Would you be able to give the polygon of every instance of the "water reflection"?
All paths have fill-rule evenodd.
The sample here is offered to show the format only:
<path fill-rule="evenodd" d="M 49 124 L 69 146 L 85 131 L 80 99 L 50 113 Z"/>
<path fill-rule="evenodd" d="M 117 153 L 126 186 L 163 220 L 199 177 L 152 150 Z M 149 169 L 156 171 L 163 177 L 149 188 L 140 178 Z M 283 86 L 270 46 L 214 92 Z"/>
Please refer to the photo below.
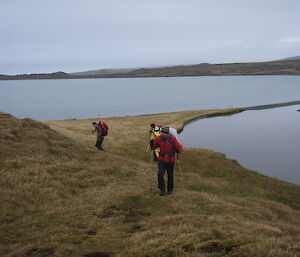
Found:
<path fill-rule="evenodd" d="M 225 153 L 228 158 L 235 159 L 242 165 L 249 169 L 254 170 L 271 177 L 275 177 L 296 184 L 300 184 L 300 174 L 299 170 L 300 164 L 299 152 L 300 142 L 300 138 L 299 134 L 300 128 L 300 113 L 298 112 L 300 105 L 296 106 L 282 107 L 273 109 L 246 111 L 232 116 L 212 118 L 199 120 L 186 126 L 180 136 L 181 142 L 186 146 L 205 148 L 220 152 Z"/>

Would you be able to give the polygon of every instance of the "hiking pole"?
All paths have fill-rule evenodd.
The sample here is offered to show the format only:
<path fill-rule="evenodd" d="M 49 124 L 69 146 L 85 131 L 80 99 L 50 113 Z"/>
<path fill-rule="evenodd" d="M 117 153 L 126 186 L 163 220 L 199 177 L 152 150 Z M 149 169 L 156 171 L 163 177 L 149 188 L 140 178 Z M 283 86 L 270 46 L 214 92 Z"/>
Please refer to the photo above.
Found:
<path fill-rule="evenodd" d="M 152 156 L 154 152 L 153 151 L 150 146 L 151 144 L 151 132 L 150 134 L 150 140 L 147 146 L 146 152 L 148 152 L 149 148 L 151 149 L 150 152 L 150 167 L 149 171 L 150 181 L 150 191 L 152 191 L 153 179 L 153 174 L 152 170 L 153 162 L 153 158 Z"/>
<path fill-rule="evenodd" d="M 182 176 L 181 168 L 180 164 L 179 155 L 177 152 L 177 160 L 179 172 L 180 178 L 180 183 L 183 190 Z"/>
<path fill-rule="evenodd" d="M 149 142 L 146 149 L 146 151 L 147 153 L 150 147 L 150 142 Z M 151 131 L 150 133 L 150 141 L 151 139 Z"/>
<path fill-rule="evenodd" d="M 177 152 L 177 161 L 179 169 L 180 176 L 181 175 L 182 175 L 180 163 L 179 159 L 179 155 Z"/>
<path fill-rule="evenodd" d="M 153 183 L 153 171 L 152 173 L 153 160 L 152 156 L 153 150 L 151 150 L 150 153 L 150 175 L 149 173 L 150 177 L 150 191 L 154 190 L 153 189 L 152 187 Z"/>

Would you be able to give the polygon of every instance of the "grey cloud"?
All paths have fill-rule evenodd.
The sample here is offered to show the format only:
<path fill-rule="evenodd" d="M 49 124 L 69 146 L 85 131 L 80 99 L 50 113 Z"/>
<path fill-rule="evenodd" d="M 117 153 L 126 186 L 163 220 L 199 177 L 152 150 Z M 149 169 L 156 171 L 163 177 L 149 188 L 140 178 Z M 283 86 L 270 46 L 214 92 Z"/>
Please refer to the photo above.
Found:
<path fill-rule="evenodd" d="M 276 0 L 247 1 L 231 0 L 225 1 L 217 0 L 203 1 L 189 0 L 185 1 L 171 0 L 160 1 L 114 0 L 107 1 L 97 0 L 50 0 L 1 0 L 0 5 L 1 14 L 0 19 L 0 73 L 11 74 L 37 72 L 48 72 L 61 69 L 68 72 L 101 68 L 129 67 L 183 64 L 206 62 L 259 61 L 271 59 L 283 58 L 288 56 L 299 55 L 300 49 L 299 40 L 300 36 L 299 32 L 300 18 L 298 14 L 300 7 L 300 2 L 295 0 L 280 1 Z"/>

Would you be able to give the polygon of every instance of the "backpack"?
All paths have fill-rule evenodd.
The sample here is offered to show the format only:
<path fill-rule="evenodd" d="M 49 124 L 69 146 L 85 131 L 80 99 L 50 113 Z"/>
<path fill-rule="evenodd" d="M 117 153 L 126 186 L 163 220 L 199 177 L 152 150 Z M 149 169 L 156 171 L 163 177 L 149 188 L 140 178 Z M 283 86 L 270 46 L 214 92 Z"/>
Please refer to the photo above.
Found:
<path fill-rule="evenodd" d="M 102 136 L 106 136 L 108 133 L 108 129 L 109 129 L 107 124 L 103 121 L 99 121 L 98 124 L 100 127 L 102 131 Z"/>
<path fill-rule="evenodd" d="M 171 127 L 169 127 L 169 134 L 173 136 L 178 140 L 178 134 L 176 129 Z"/>
<path fill-rule="evenodd" d="M 175 156 L 176 152 L 176 149 L 173 143 L 173 137 L 171 134 L 168 139 L 165 141 L 170 144 L 172 149 L 173 149 L 173 152 L 170 154 L 162 154 L 161 152 L 159 153 L 161 157 L 162 156 L 166 156 L 171 157 Z M 161 138 L 158 142 L 158 146 L 160 146 L 161 142 L 162 144 L 163 139 Z"/>

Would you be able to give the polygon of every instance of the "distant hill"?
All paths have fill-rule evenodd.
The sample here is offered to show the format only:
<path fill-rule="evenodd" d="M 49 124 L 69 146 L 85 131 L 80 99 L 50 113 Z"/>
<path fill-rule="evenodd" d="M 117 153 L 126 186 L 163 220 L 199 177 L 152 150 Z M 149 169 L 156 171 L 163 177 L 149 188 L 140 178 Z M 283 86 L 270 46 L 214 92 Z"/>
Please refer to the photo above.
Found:
<path fill-rule="evenodd" d="M 11 75 L 0 75 L 0 80 L 10 80 L 35 79 L 63 79 L 70 78 L 69 74 L 68 74 L 64 72 L 61 71 L 52 73 L 47 73 L 35 74 L 37 73 L 29 74 Z"/>
<path fill-rule="evenodd" d="M 282 60 L 282 61 L 287 60 L 300 60 L 300 56 L 293 56 L 295 57 L 291 57 L 283 59 Z"/>
<path fill-rule="evenodd" d="M 142 77 L 165 77 L 188 76 L 213 76 L 236 75 L 300 75 L 300 56 L 296 56 L 283 60 L 264 62 L 242 63 L 226 63 L 214 64 L 204 63 L 193 65 L 183 65 L 167 67 L 146 68 L 134 69 L 107 69 L 88 71 L 84 72 L 70 73 L 61 72 L 37 74 L 25 74 L 13 76 L 4 75 L 0 75 L 0 80 L 35 79 L 55 79 L 90 78 L 119 78 Z"/>
<path fill-rule="evenodd" d="M 164 77 L 187 76 L 211 76 L 234 75 L 300 75 L 300 60 L 287 60 L 285 61 L 262 62 L 250 63 L 230 63 L 212 64 L 204 63 L 195 65 L 166 67 L 162 68 L 145 68 L 134 70 L 128 73 L 118 74 L 102 75 L 102 77 Z"/>
<path fill-rule="evenodd" d="M 122 73 L 126 73 L 131 71 L 135 69 L 133 68 L 125 68 L 121 69 L 103 69 L 93 70 L 81 72 L 68 73 L 71 75 L 98 75 L 109 74 Z"/>

